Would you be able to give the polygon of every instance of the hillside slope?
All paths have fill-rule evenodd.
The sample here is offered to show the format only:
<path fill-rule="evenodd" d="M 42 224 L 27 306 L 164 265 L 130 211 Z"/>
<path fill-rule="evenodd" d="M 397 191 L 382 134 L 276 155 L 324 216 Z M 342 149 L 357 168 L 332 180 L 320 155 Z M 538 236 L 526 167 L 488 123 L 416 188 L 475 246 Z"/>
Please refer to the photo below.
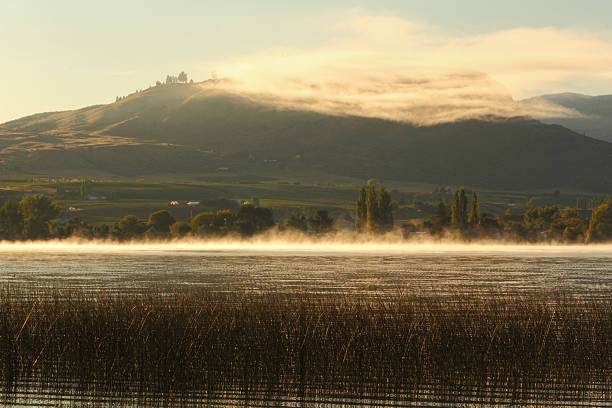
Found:
<path fill-rule="evenodd" d="M 324 182 L 325 175 L 345 176 L 363 180 L 372 177 L 387 180 L 396 180 L 517 190 L 567 188 L 612 193 L 612 144 L 580 135 L 563 127 L 519 118 L 503 120 L 467 121 L 420 127 L 387 120 L 349 116 L 333 116 L 319 113 L 276 108 L 239 95 L 220 91 L 210 83 L 190 85 L 182 84 L 159 86 L 130 96 L 113 104 L 93 106 L 73 111 L 38 114 L 0 125 L 0 160 L 5 168 L 25 171 L 64 174 L 99 174 L 129 176 L 150 174 L 203 175 L 220 171 L 241 177 L 261 174 L 300 179 L 301 175 L 318 174 Z"/>
<path fill-rule="evenodd" d="M 544 95 L 520 101 L 520 107 L 534 117 L 545 123 L 562 125 L 581 134 L 607 141 L 612 142 L 612 95 L 591 96 L 572 93 Z"/>

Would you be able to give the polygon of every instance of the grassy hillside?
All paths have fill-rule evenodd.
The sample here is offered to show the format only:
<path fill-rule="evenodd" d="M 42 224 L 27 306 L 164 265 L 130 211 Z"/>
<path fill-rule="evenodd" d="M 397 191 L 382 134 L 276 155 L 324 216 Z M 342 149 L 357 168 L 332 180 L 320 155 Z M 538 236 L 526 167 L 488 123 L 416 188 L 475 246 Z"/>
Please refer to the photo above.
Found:
<path fill-rule="evenodd" d="M 201 84 L 182 84 L 159 86 L 129 96 L 113 104 L 94 106 L 74 111 L 39 114 L 0 125 L 0 161 L 6 170 L 65 174 L 134 176 L 160 174 L 206 179 L 220 176 L 269 180 L 325 180 L 332 177 L 360 180 L 375 177 L 387 181 L 394 180 L 442 185 L 464 184 L 476 187 L 519 190 L 532 189 L 571 189 L 600 192 L 612 191 L 612 153 L 612 144 L 586 137 L 561 127 L 522 119 L 459 122 L 426 127 L 417 127 L 402 123 L 377 119 L 346 116 L 333 116 L 310 112 L 278 109 L 238 95 L 219 91 L 212 80 Z"/>

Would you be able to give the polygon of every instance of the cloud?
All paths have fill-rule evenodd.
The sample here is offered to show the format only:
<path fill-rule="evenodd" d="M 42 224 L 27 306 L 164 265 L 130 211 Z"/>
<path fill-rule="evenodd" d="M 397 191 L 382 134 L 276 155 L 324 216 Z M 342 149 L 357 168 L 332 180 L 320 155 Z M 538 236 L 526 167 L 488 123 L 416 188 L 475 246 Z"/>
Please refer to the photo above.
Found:
<path fill-rule="evenodd" d="M 332 114 L 377 117 L 425 125 L 473 118 L 512 117 L 524 114 L 511 96 L 518 98 L 544 92 L 559 92 L 575 82 L 601 87 L 612 87 L 612 41 L 607 33 L 593 33 L 569 29 L 547 28 L 520 28 L 476 35 L 453 35 L 431 25 L 390 16 L 364 14 L 358 11 L 351 11 L 324 27 L 329 33 L 329 44 L 314 50 L 275 49 L 218 63 L 216 69 L 220 76 L 230 78 L 223 86 L 263 102 L 285 108 L 307 109 Z"/>
<path fill-rule="evenodd" d="M 540 97 L 535 97 L 524 100 L 520 102 L 521 109 L 533 117 L 539 119 L 572 118 L 586 118 L 587 116 L 573 109 L 568 108 L 552 102 Z"/>

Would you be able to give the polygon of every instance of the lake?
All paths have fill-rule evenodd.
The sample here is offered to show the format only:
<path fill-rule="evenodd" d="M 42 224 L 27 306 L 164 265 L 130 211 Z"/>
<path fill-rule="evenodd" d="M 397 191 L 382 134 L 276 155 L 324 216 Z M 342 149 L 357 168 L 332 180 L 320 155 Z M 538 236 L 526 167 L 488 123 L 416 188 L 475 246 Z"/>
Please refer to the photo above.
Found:
<path fill-rule="evenodd" d="M 612 289 L 612 246 L 551 246 L 372 243 L 358 244 L 353 243 L 205 242 L 127 245 L 49 242 L 32 244 L 0 244 L 0 281 L 3 288 L 15 288 L 26 293 L 43 294 L 54 288 L 67 297 L 71 295 L 172 293 L 206 289 L 216 292 L 282 293 L 304 293 L 326 295 L 352 295 L 356 298 L 393 296 L 404 293 L 435 294 L 452 298 L 460 294 L 523 294 L 545 292 L 560 292 L 587 297 L 595 293 L 606 298 Z M 284 400 L 265 401 L 253 396 L 246 402 L 242 393 L 233 389 L 206 402 L 216 406 L 387 406 L 402 406 L 417 403 L 421 406 L 503 406 L 516 403 L 511 389 L 501 388 L 485 390 L 477 388 L 448 389 L 439 383 L 420 385 L 413 395 L 372 396 L 365 398 L 326 396 L 324 400 L 304 400 L 288 394 Z M 39 386 L 36 395 L 17 389 L 4 404 L 14 406 L 51 405 L 141 406 L 143 396 L 130 393 L 105 395 L 74 392 L 78 385 L 63 384 L 63 388 Z M 609 384 L 611 371 L 600 373 L 602 383 L 594 384 L 592 392 L 582 384 L 568 394 L 556 394 L 555 388 L 544 385 L 527 393 L 550 395 L 535 406 L 611 406 Z M 198 392 L 184 394 L 180 404 L 200 406 L 202 401 Z M 151 406 L 169 404 L 165 396 L 144 396 Z"/>
<path fill-rule="evenodd" d="M 258 243 L 252 244 L 218 243 L 115 245 L 49 244 L 0 245 L 0 279 L 3 284 L 32 288 L 80 289 L 84 291 L 127 292 L 161 288 L 180 290 L 195 287 L 208 287 L 216 290 L 285 291 L 301 291 L 335 293 L 363 293 L 378 294 L 401 291 L 523 291 L 547 289 L 575 292 L 612 288 L 612 246 L 532 246 L 480 245 L 403 245 L 399 244 L 355 245 L 336 245 Z"/>

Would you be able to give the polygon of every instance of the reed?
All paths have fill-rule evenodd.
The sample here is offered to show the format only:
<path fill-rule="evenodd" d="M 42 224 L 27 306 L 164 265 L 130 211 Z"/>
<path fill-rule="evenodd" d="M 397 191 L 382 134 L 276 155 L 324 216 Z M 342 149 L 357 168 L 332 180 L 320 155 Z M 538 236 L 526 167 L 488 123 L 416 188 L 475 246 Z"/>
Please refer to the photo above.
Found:
<path fill-rule="evenodd" d="M 138 295 L 93 296 L 48 292 L 34 293 L 5 288 L 0 296 L 0 371 L 4 396 L 39 390 L 55 390 L 101 396 L 118 395 L 162 396 L 169 399 L 232 399 L 243 401 L 279 401 L 285 398 L 303 401 L 330 401 L 353 398 L 357 401 L 410 401 L 488 403 L 492 401 L 609 401 L 612 396 L 612 299 L 607 292 L 594 292 L 582 297 L 561 293 L 455 295 L 407 294 L 376 297 L 335 296 L 300 293 L 219 293 L 203 290 L 179 293 L 150 293 Z"/>

